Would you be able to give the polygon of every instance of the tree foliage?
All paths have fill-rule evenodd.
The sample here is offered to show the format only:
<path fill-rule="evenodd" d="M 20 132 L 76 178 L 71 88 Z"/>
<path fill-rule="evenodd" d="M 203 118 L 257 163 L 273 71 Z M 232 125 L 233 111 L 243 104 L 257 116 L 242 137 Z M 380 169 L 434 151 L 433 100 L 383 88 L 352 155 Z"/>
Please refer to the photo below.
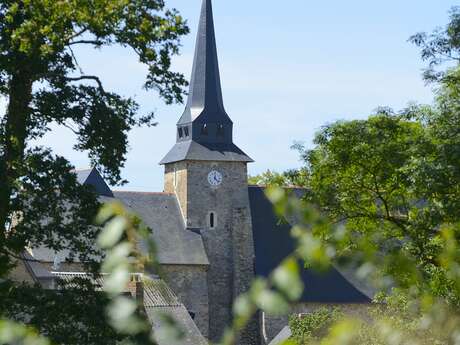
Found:
<path fill-rule="evenodd" d="M 299 261 L 304 261 L 308 267 L 326 269 L 336 262 L 353 262 L 360 277 L 376 279 L 382 292 L 371 320 L 352 318 L 320 310 L 304 319 L 290 319 L 294 337 L 284 344 L 389 344 L 394 345 L 459 344 L 460 304 L 460 221 L 458 213 L 460 198 L 460 134 L 458 44 L 459 9 L 454 8 L 449 26 L 430 35 L 418 34 L 411 39 L 422 48 L 422 56 L 430 61 L 428 80 L 437 82 L 437 100 L 433 106 L 411 106 L 398 113 L 383 107 L 366 120 L 333 123 L 324 127 L 317 135 L 314 150 L 299 148 L 305 163 L 304 169 L 282 174 L 268 172 L 251 181 L 271 185 L 267 193 L 279 216 L 298 220 L 291 232 L 297 243 L 296 250 L 266 279 L 255 279 L 249 290 L 234 301 L 234 320 L 222 338 L 222 345 L 235 344 L 239 333 L 259 309 L 274 315 L 286 313 L 303 292 Z M 106 92 L 96 76 L 74 75 L 79 69 L 71 47 L 76 44 L 131 46 L 150 70 L 145 86 L 157 88 L 167 102 L 180 100 L 182 77 L 169 71 L 170 55 L 176 53 L 179 37 L 188 30 L 176 13 L 163 10 L 162 1 L 61 2 L 31 1 L 26 2 L 0 1 L 0 90 L 8 99 L 8 108 L 0 124 L 0 226 L 15 223 L 14 231 L 3 232 L 1 264 L 8 268 L 26 245 L 46 245 L 57 250 L 66 248 L 81 255 L 83 260 L 96 253 L 88 246 L 98 233 L 87 225 L 97 205 L 91 192 L 78 185 L 67 161 L 45 149 L 28 147 L 27 140 L 42 136 L 52 121 L 70 128 L 77 135 L 77 149 L 87 150 L 111 182 L 120 182 L 119 170 L 126 151 L 126 133 L 132 126 L 151 122 L 151 116 L 137 118 L 137 106 L 134 101 Z M 97 332 L 89 326 L 87 338 L 82 339 L 53 315 L 53 305 L 60 309 L 63 301 L 55 300 L 38 309 L 36 303 L 47 296 L 27 294 L 29 290 L 1 281 L 11 299 L 9 309 L 15 317 L 24 301 L 31 316 L 46 312 L 44 320 L 36 316 L 32 320 L 42 333 L 59 342 L 71 343 L 113 343 L 120 338 L 138 344 L 155 343 L 145 318 L 138 314 L 135 303 L 120 294 L 132 267 L 131 255 L 144 263 L 135 253 L 136 233 L 147 231 L 136 218 L 114 204 L 104 207 L 98 218 L 105 226 L 98 242 L 108 255 L 102 270 L 111 273 L 105 288 L 110 298 L 104 302 L 94 299 L 89 290 L 84 301 L 76 290 L 75 304 L 63 310 L 73 322 L 87 324 L 102 310 L 81 313 L 88 301 L 100 308 L 108 304 L 107 320 L 98 319 Z M 31 330 L 6 321 L 0 321 L 0 341 L 32 343 L 37 337 Z M 300 201 L 276 186 L 293 185 L 306 186 L 306 198 Z M 446 59 L 456 66 L 441 72 L 435 71 Z M 179 336 L 176 326 L 170 323 L 166 333 Z M 75 230 L 84 231 L 81 237 L 75 236 Z M 41 215 L 50 221 L 39 222 Z"/>
<path fill-rule="evenodd" d="M 416 303 L 408 299 L 406 294 L 396 292 L 393 296 L 385 298 L 385 305 L 376 305 L 361 317 L 346 315 L 345 308 L 321 308 L 308 314 L 291 316 L 289 324 L 292 334 L 289 340 L 296 345 L 339 344 L 370 344 L 374 345 L 413 344 L 421 345 L 444 344 L 458 344 L 457 334 L 459 315 L 438 305 L 430 307 L 430 312 L 416 314 L 413 310 L 420 307 L 413 304 Z"/>
<path fill-rule="evenodd" d="M 48 148 L 34 146 L 34 142 L 50 132 L 51 125 L 64 126 L 76 139 L 75 150 L 87 152 L 92 163 L 112 185 L 124 183 L 119 171 L 124 165 L 128 148 L 127 135 L 134 126 L 154 125 L 152 113 L 140 114 L 137 102 L 106 89 L 98 75 L 85 74 L 79 63 L 78 47 L 87 46 L 98 49 L 117 45 L 133 51 L 140 63 L 148 68 L 144 87 L 148 90 L 155 90 L 166 103 L 181 102 L 186 82 L 182 75 L 171 70 L 171 57 L 178 53 L 181 37 L 188 33 L 188 26 L 176 10 L 166 8 L 163 0 L 104 0 L 98 1 L 0 0 L 0 97 L 6 100 L 7 105 L 4 113 L 0 114 L 0 229 L 0 264 L 1 294 L 8 297 L 0 307 L 2 314 L 12 315 L 22 305 L 30 314 L 28 320 L 35 324 L 41 332 L 62 343 L 82 344 L 78 329 L 69 327 L 72 323 L 52 322 L 53 315 L 66 314 L 69 320 L 88 325 L 94 324 L 85 340 L 85 344 L 110 343 L 110 332 L 103 329 L 104 318 L 95 318 L 95 308 L 103 308 L 104 300 L 98 305 L 93 298 L 82 298 L 87 292 L 83 287 L 81 296 L 74 290 L 75 297 L 62 308 L 58 302 L 60 295 L 52 303 L 52 296 L 42 291 L 31 292 L 30 287 L 20 286 L 4 281 L 26 247 L 46 247 L 56 251 L 66 250 L 70 253 L 68 259 L 92 264 L 91 271 L 97 271 L 93 259 L 101 253 L 94 245 L 99 228 L 92 226 L 99 204 L 93 191 L 77 182 L 73 167 L 64 157 L 55 156 Z"/>
<path fill-rule="evenodd" d="M 305 186 L 308 181 L 308 171 L 305 169 L 289 169 L 282 173 L 279 173 L 274 171 L 268 170 L 260 174 L 253 176 L 249 176 L 248 180 L 249 184 L 255 185 L 270 186 L 277 186 L 294 187 Z"/>
<path fill-rule="evenodd" d="M 49 345 L 52 338 L 54 344 L 115 344 L 138 345 L 155 345 L 160 334 L 153 334 L 152 327 L 145 314 L 144 305 L 139 305 L 137 301 L 124 295 L 131 280 L 131 272 L 140 272 L 141 268 L 152 266 L 155 260 L 154 244 L 149 230 L 137 216 L 125 210 L 121 204 L 113 202 L 105 204 L 98 213 L 96 223 L 103 228 L 97 239 L 97 245 L 107 253 L 103 261 L 102 271 L 106 274 L 104 278 L 103 291 L 94 291 L 95 282 L 89 275 L 66 282 L 58 282 L 60 290 L 39 291 L 35 288 L 15 289 L 13 297 L 8 300 L 13 303 L 22 299 L 18 294 L 28 291 L 28 303 L 25 307 L 18 304 L 11 308 L 16 318 L 20 317 L 23 323 L 32 323 L 34 327 L 27 326 L 4 319 L 0 319 L 0 343 L 5 344 L 30 345 L 35 344 Z M 163 312 L 158 311 L 163 323 L 161 331 L 167 334 L 166 342 L 177 342 L 182 340 L 183 333 L 176 321 Z M 141 253 L 136 246 L 142 239 L 148 248 L 148 255 Z M 39 298 L 43 307 L 39 314 L 32 308 L 40 308 L 30 298 Z M 51 312 L 50 303 L 59 306 L 59 313 Z M 37 320 L 27 320 L 34 316 Z M 88 309 L 88 302 L 93 308 Z M 87 316 L 92 322 L 88 323 Z M 39 296 L 32 296 L 38 292 Z"/>
<path fill-rule="evenodd" d="M 340 121 L 323 127 L 316 136 L 313 150 L 296 145 L 305 164 L 303 169 L 308 177 L 302 184 L 306 191 L 305 202 L 321 210 L 327 222 L 320 226 L 296 225 L 294 232 L 305 231 L 302 240 L 309 244 L 301 255 L 310 269 L 325 268 L 332 264 L 353 264 L 359 277 L 373 281 L 381 293 L 376 301 L 379 305 L 365 319 L 347 316 L 340 319 L 322 310 L 303 318 L 291 317 L 292 336 L 285 344 L 310 344 L 459 344 L 458 332 L 460 321 L 460 218 L 459 214 L 460 190 L 460 119 L 459 8 L 452 8 L 449 25 L 430 34 L 420 33 L 409 39 L 422 48 L 422 58 L 430 63 L 423 76 L 435 86 L 436 100 L 432 106 L 411 105 L 397 113 L 386 107 L 379 108 L 366 120 Z M 301 219 L 303 214 L 311 212 L 308 207 L 290 199 L 280 191 L 270 195 L 280 216 Z M 257 178 L 265 184 L 286 186 L 284 174 L 266 173 Z"/>
<path fill-rule="evenodd" d="M 332 325 L 341 320 L 344 316 L 339 308 L 330 309 L 325 307 L 323 307 L 308 314 L 296 315 L 292 315 L 289 319 L 289 325 L 292 334 L 291 337 L 297 344 L 306 344 L 317 341 L 328 334 Z"/>
<path fill-rule="evenodd" d="M 341 121 L 323 127 L 316 136 L 314 150 L 299 148 L 310 178 L 305 186 L 307 190 L 306 200 L 320 208 L 328 220 L 329 226 L 312 233 L 326 248 L 325 253 L 331 252 L 330 262 L 353 262 L 359 276 L 373 280 L 382 291 L 376 302 L 382 303 L 371 312 L 371 320 L 348 317 L 333 324 L 327 335 L 309 341 L 299 340 L 296 335 L 303 332 L 305 324 L 293 323 L 295 340 L 300 344 L 459 344 L 458 332 L 460 321 L 460 217 L 458 212 L 460 199 L 459 189 L 460 181 L 460 108 L 459 78 L 460 68 L 458 58 L 459 8 L 452 8 L 450 23 L 445 30 L 440 29 L 431 34 L 417 34 L 410 39 L 422 48 L 422 57 L 430 62 L 424 77 L 431 82 L 435 82 L 436 101 L 432 106 L 411 105 L 397 114 L 388 108 L 380 108 L 366 120 Z M 323 326 L 329 325 L 331 320 L 323 320 Z M 314 315 L 309 318 L 317 319 L 322 315 Z M 439 70 L 447 62 L 447 68 Z"/>
<path fill-rule="evenodd" d="M 447 65 L 455 67 L 460 61 L 460 7 L 456 6 L 450 10 L 450 19 L 445 28 L 438 28 L 433 32 L 429 34 L 424 32 L 415 34 L 408 40 L 421 48 L 421 55 L 422 59 L 428 62 L 428 66 L 425 70 L 424 77 L 427 82 L 452 82 L 457 83 L 460 81 L 456 75 L 452 75 L 447 71 L 441 68 Z"/>

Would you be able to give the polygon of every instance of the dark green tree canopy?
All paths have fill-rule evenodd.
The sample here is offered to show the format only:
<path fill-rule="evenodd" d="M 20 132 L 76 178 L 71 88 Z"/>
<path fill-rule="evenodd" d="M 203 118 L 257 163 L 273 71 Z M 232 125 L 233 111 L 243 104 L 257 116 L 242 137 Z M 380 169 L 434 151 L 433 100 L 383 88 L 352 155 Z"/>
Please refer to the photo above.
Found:
<path fill-rule="evenodd" d="M 148 67 L 144 88 L 156 91 L 166 103 L 182 102 L 186 81 L 182 75 L 171 70 L 171 58 L 178 53 L 181 38 L 189 31 L 186 23 L 176 10 L 167 9 L 164 0 L 100 0 L 96 1 L 0 0 L 0 97 L 6 100 L 6 111 L 0 114 L 0 231 L 0 281 L 4 280 L 25 248 L 44 246 L 56 250 L 69 250 L 71 259 L 76 258 L 89 264 L 97 253 L 94 245 L 98 230 L 92 224 L 99 207 L 95 194 L 88 188 L 78 184 L 71 164 L 63 157 L 56 156 L 46 147 L 35 147 L 32 143 L 50 131 L 50 124 L 65 126 L 76 139 L 75 150 L 87 152 L 92 163 L 112 185 L 125 183 L 119 171 L 124 165 L 128 147 L 127 134 L 135 126 L 154 125 L 153 113 L 139 114 L 139 107 L 134 99 L 120 96 L 114 90 L 106 90 L 98 75 L 85 74 L 78 62 L 78 46 L 89 46 L 97 49 L 117 45 L 134 52 L 140 63 Z M 0 286 L 0 299 L 19 297 L 12 303 L 3 303 L 0 311 L 16 316 L 15 310 L 27 305 L 31 313 L 43 311 L 43 294 L 8 282 Z M 41 331 L 57 340 L 63 334 L 59 328 L 39 321 L 40 317 L 31 315 Z M 74 311 L 84 319 L 80 309 L 87 307 L 89 316 L 91 306 L 98 304 L 89 301 L 79 307 L 70 303 L 66 312 Z M 54 306 L 59 311 L 59 303 L 49 302 L 45 313 L 50 315 Z M 80 343 L 70 333 L 66 343 Z M 95 335 L 93 343 L 111 343 L 101 340 Z M 84 303 L 84 298 L 74 298 L 75 303 Z M 17 309 L 4 310 L 6 304 Z M 99 310 L 103 309 L 104 301 L 100 300 Z M 99 327 L 101 334 L 111 333 Z"/>
<path fill-rule="evenodd" d="M 278 173 L 274 171 L 268 170 L 258 175 L 253 176 L 249 176 L 248 180 L 249 184 L 257 185 L 270 186 L 275 186 L 298 187 L 305 186 L 308 182 L 308 173 L 307 169 L 290 169 L 282 173 Z"/>
<path fill-rule="evenodd" d="M 0 1 L 0 95 L 6 98 L 8 106 L 0 121 L 0 227 L 6 227 L 15 211 L 23 210 L 24 203 L 32 204 L 35 211 L 46 211 L 43 215 L 53 215 L 51 223 L 54 227 L 61 221 L 58 207 L 43 196 L 57 194 L 52 190 L 60 190 L 61 199 L 65 196 L 75 203 L 90 206 L 75 185 L 75 179 L 67 171 L 71 168 L 62 157 L 53 157 L 49 150 L 30 147 L 29 141 L 42 137 L 48 130 L 51 123 L 56 123 L 67 127 L 76 137 L 75 149 L 88 152 L 92 162 L 112 184 L 123 183 L 120 174 L 127 152 L 127 133 L 134 125 L 153 124 L 153 115 L 138 116 L 138 104 L 133 100 L 105 90 L 98 76 L 82 74 L 73 48 L 79 45 L 88 45 L 98 48 L 114 45 L 120 45 L 137 53 L 140 62 L 147 65 L 149 69 L 144 88 L 155 89 L 169 103 L 182 100 L 183 87 L 186 83 L 181 75 L 170 70 L 171 56 L 178 53 L 179 39 L 189 31 L 186 24 L 176 11 L 165 9 L 164 1 L 33 1 Z M 18 225 L 16 234 L 23 233 L 23 241 L 41 238 L 41 242 L 49 241 L 44 238 L 52 231 L 40 231 L 36 238 L 31 237 L 30 228 L 37 225 L 36 218 L 23 217 L 24 221 Z M 36 191 L 37 197 L 31 202 L 32 190 Z M 66 188 L 73 190 L 65 195 Z M 19 250 L 23 243 L 14 247 Z"/>
<path fill-rule="evenodd" d="M 460 184 L 460 121 L 458 84 L 444 78 L 438 83 L 437 98 L 434 106 L 422 106 L 412 105 L 398 113 L 382 108 L 365 120 L 344 121 L 325 126 L 315 137 L 316 148 L 309 150 L 300 150 L 310 177 L 306 186 L 308 190 L 307 199 L 317 205 L 336 224 L 343 224 L 347 234 L 337 244 L 343 251 L 344 256 L 357 260 L 376 259 L 373 263 L 382 273 L 392 277 L 391 285 L 409 288 L 417 281 L 417 289 L 444 298 L 455 305 L 460 304 L 460 288 L 454 284 L 438 259 L 444 249 L 443 228 L 460 222 L 460 192 L 458 188 Z M 323 233 L 325 241 L 337 241 L 333 234 Z M 454 237 L 459 242 L 458 227 L 453 227 Z M 454 76 L 458 74 L 458 67 L 449 71 L 448 75 Z M 375 253 L 387 253 L 387 261 L 380 256 Z M 397 257 L 399 261 L 398 266 L 393 265 Z"/>
<path fill-rule="evenodd" d="M 120 182 L 119 163 L 123 161 L 126 150 L 126 136 L 120 135 L 136 124 L 151 124 L 152 116 L 137 117 L 137 105 L 132 99 L 125 99 L 113 93 L 105 91 L 98 76 L 82 74 L 73 49 L 79 45 L 89 45 L 100 48 L 105 46 L 118 45 L 131 49 L 138 55 L 139 61 L 149 67 L 145 85 L 146 89 L 156 89 L 167 102 L 182 101 L 182 88 L 186 83 L 181 74 L 170 71 L 171 56 L 177 53 L 180 37 L 188 32 L 188 28 L 176 11 L 165 10 L 163 1 L 151 0 L 147 1 L 59 1 L 55 2 L 39 1 L 1 1 L 0 8 L 0 91 L 9 100 L 8 115 L 18 107 L 27 107 L 23 117 L 27 115 L 26 132 L 18 139 L 42 136 L 49 123 L 54 122 L 72 127 L 77 136 L 79 149 L 88 150 L 94 164 L 98 165 L 112 183 Z M 32 86 L 39 89 L 32 93 Z"/>

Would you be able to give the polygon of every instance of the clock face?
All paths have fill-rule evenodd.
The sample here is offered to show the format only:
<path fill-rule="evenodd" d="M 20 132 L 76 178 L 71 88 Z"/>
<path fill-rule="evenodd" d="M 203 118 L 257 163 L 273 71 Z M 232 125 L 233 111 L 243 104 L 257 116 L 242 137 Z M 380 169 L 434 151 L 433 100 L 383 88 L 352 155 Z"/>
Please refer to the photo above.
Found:
<path fill-rule="evenodd" d="M 223 177 L 221 173 L 215 170 L 212 170 L 208 175 L 208 181 L 211 186 L 218 186 L 222 183 L 223 179 Z"/>

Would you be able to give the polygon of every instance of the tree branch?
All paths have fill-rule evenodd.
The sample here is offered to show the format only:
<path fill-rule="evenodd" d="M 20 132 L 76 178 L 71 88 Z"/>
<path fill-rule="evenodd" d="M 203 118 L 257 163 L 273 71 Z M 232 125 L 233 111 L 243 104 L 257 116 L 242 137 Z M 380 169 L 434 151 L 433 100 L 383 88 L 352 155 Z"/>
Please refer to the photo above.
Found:
<path fill-rule="evenodd" d="M 88 30 L 88 28 L 87 27 L 83 27 L 81 30 L 75 33 L 68 38 L 68 41 L 70 41 L 80 36 Z"/>
<path fill-rule="evenodd" d="M 83 76 L 75 77 L 66 77 L 64 78 L 68 81 L 74 82 L 73 81 L 91 80 L 95 81 L 98 85 L 100 89 L 103 93 L 106 93 L 104 89 L 103 85 L 99 77 L 91 75 L 81 75 Z"/>
<path fill-rule="evenodd" d="M 91 44 L 99 47 L 103 45 L 104 43 L 103 41 L 97 40 L 80 40 L 76 41 L 72 41 L 68 43 L 69 46 L 73 45 L 82 44 Z"/>
<path fill-rule="evenodd" d="M 74 60 L 76 66 L 79 70 L 81 74 L 85 74 L 84 73 L 80 65 L 79 64 L 77 59 L 71 47 L 69 47 L 70 52 L 73 60 Z"/>
<path fill-rule="evenodd" d="M 64 122 L 60 123 L 65 127 L 69 129 L 71 131 L 76 135 L 80 134 L 73 128 L 69 125 Z"/>

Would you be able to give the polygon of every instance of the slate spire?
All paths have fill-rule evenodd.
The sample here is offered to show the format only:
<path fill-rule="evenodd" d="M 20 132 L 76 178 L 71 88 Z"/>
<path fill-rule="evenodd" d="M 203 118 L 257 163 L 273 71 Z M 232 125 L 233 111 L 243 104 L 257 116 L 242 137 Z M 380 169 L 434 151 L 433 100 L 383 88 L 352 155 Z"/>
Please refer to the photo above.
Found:
<path fill-rule="evenodd" d="M 166 164 L 186 160 L 219 161 L 229 161 L 252 162 L 250 158 L 233 143 L 233 123 L 224 108 L 219 70 L 213 15 L 211 0 L 203 0 L 196 42 L 196 46 L 187 104 L 183 113 L 177 124 L 176 144 L 159 164 Z"/>
<path fill-rule="evenodd" d="M 219 69 L 213 15 L 211 0 L 203 0 L 196 42 L 195 54 L 189 91 L 188 101 L 184 112 L 177 125 L 189 124 L 200 118 L 201 122 L 211 122 L 232 123 L 224 108 Z"/>

